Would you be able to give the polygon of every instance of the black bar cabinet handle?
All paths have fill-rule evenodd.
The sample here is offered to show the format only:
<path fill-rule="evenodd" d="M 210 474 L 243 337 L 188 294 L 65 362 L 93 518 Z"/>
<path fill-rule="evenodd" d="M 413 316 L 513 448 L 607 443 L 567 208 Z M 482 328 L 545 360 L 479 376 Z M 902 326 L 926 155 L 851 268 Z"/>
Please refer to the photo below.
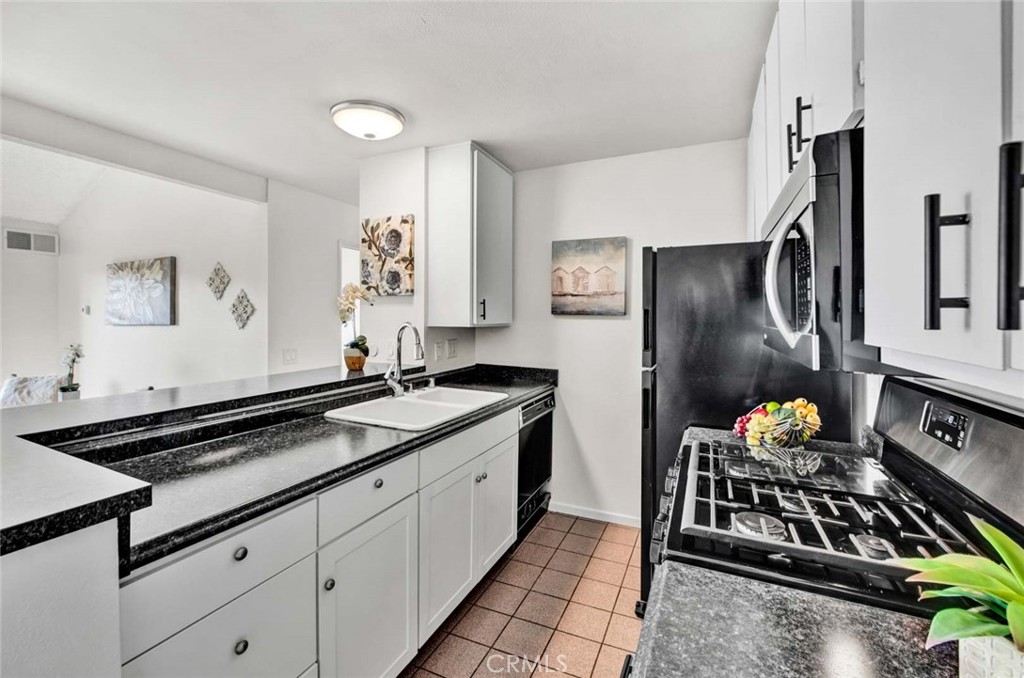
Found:
<path fill-rule="evenodd" d="M 1021 264 L 1021 229 L 1022 207 L 1021 193 L 1024 188 L 1024 175 L 1022 171 L 1022 141 L 1003 144 L 1000 148 L 999 201 L 998 206 L 999 225 L 998 254 L 998 290 L 997 325 L 999 330 L 1021 330 L 1021 302 L 1024 297 L 1024 287 L 1020 286 Z"/>
<path fill-rule="evenodd" d="M 649 388 L 642 388 L 642 429 L 646 430 L 650 428 L 651 418 L 650 414 L 651 406 L 651 393 Z"/>
<path fill-rule="evenodd" d="M 479 303 L 482 309 L 481 312 L 481 319 L 486 319 L 486 299 L 482 299 Z"/>
<path fill-rule="evenodd" d="M 803 112 L 812 108 L 812 104 L 803 104 L 803 97 L 797 96 L 795 102 L 796 102 L 795 119 L 796 123 L 795 132 L 796 152 L 798 154 L 802 152 L 804 143 L 810 143 L 811 139 L 803 136 Z"/>
<path fill-rule="evenodd" d="M 786 128 L 787 132 L 787 144 L 788 166 L 788 170 L 791 174 L 796 163 L 795 163 L 793 158 L 794 154 L 793 144 L 794 142 L 794 133 L 792 124 L 787 124 Z"/>
<path fill-rule="evenodd" d="M 941 198 L 939 194 L 929 194 L 924 197 L 924 220 L 925 224 L 924 243 L 924 295 L 925 299 L 924 320 L 924 330 L 941 330 L 941 308 L 969 308 L 969 299 L 965 297 L 946 298 L 940 297 L 941 267 L 941 226 L 966 225 L 970 223 L 970 214 L 941 215 Z"/>
<path fill-rule="evenodd" d="M 647 308 L 643 308 L 643 351 L 649 351 L 651 347 L 650 336 L 651 336 L 650 329 L 650 310 Z"/>

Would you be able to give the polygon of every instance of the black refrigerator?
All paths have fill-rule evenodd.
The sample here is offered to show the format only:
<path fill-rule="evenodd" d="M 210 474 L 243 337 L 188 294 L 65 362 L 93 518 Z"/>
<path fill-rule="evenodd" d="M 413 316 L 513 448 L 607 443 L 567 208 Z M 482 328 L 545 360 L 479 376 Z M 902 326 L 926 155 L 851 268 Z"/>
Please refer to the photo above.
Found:
<path fill-rule="evenodd" d="M 813 371 L 764 345 L 763 256 L 767 245 L 758 241 L 693 247 L 643 248 L 643 321 L 642 416 L 641 598 L 636 611 L 642 615 L 654 568 L 648 557 L 652 524 L 658 512 L 666 471 L 678 454 L 683 432 L 691 426 L 731 429 L 737 417 L 765 401 L 804 397 L 818 404 L 824 423 L 819 438 L 844 441 L 852 440 L 852 374 L 841 372 Z"/>

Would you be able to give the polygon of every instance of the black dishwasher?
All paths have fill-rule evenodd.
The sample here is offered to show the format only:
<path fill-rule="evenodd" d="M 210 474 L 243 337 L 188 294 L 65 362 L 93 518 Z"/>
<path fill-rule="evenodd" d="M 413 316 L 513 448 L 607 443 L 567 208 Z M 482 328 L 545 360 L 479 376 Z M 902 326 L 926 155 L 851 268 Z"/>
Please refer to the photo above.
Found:
<path fill-rule="evenodd" d="M 546 486 L 552 475 L 552 451 L 553 411 L 555 407 L 555 398 L 553 393 L 549 393 L 520 406 L 520 420 L 518 462 L 518 537 L 521 539 L 543 514 L 550 500 L 550 493 L 546 491 Z"/>

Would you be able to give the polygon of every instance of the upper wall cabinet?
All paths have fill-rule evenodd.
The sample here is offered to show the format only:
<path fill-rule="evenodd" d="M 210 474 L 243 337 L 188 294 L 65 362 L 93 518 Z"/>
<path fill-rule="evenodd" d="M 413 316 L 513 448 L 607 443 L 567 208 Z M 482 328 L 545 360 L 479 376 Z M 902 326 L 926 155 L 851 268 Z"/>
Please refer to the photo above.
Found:
<path fill-rule="evenodd" d="M 427 306 L 427 325 L 440 327 L 476 327 L 511 324 L 513 315 L 513 173 L 473 142 L 430 149 L 428 153 Z"/>
<path fill-rule="evenodd" d="M 755 221 L 748 230 L 759 237 L 763 220 L 775 201 L 793 168 L 809 148 L 814 135 L 841 129 L 853 113 L 860 87 L 858 71 L 860 56 L 855 38 L 854 0 L 821 1 L 781 0 L 767 46 L 758 95 L 756 99 L 749 138 L 753 141 L 764 135 L 764 169 L 747 168 L 755 177 L 753 217 Z M 765 213 L 758 212 L 756 185 L 765 185 Z M 750 151 L 747 160 L 760 166 L 756 152 Z M 763 131 L 755 129 L 762 124 Z"/>
<path fill-rule="evenodd" d="M 767 215 L 768 210 L 767 165 L 766 157 L 767 155 L 765 89 L 765 75 L 762 67 L 752 110 L 752 120 L 748 138 L 747 154 L 748 170 L 748 240 L 760 240 L 760 228 Z"/>
<path fill-rule="evenodd" d="M 898 352 L 929 356 L 996 370 L 1004 369 L 1004 338 L 996 324 L 999 147 L 1003 141 L 1001 3 L 868 3 L 865 7 L 865 62 L 867 71 L 864 176 L 865 294 L 865 340 L 891 351 L 882 358 L 894 364 L 962 380 L 960 373 L 921 363 Z"/>
<path fill-rule="evenodd" d="M 1013 42 L 1010 82 L 1016 84 L 1012 89 L 1012 105 L 1011 142 L 1024 142 L 1024 5 L 1017 3 L 1013 8 Z M 1011 366 L 1016 370 L 1024 370 L 1024 329 L 1010 332 L 1011 350 L 1010 354 Z M 1021 261 L 1024 262 L 1024 238 L 1021 238 L 1019 243 L 1021 251 Z M 1024 286 L 1024 277 L 1016 282 Z M 1020 272 L 1024 275 L 1024 266 Z"/>

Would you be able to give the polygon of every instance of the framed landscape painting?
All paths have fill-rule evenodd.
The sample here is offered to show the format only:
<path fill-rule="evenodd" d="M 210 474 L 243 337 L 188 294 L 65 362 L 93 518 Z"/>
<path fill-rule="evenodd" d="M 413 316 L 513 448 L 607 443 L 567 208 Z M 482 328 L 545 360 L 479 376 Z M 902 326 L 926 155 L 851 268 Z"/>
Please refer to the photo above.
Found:
<path fill-rule="evenodd" d="M 624 316 L 626 312 L 626 260 L 627 238 L 623 237 L 556 241 L 552 242 L 551 303 L 551 313 L 557 315 Z"/>
<path fill-rule="evenodd" d="M 105 320 L 107 325 L 176 325 L 176 257 L 161 257 L 108 264 L 106 270 Z"/>

